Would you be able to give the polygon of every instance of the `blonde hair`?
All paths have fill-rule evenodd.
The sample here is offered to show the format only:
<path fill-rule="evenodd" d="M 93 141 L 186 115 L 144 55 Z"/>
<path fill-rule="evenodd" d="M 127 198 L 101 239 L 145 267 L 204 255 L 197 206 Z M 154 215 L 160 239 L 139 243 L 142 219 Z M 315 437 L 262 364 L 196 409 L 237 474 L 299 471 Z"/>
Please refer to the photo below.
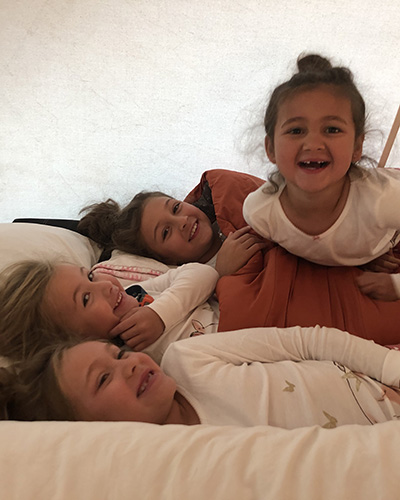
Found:
<path fill-rule="evenodd" d="M 74 334 L 59 326 L 46 311 L 43 304 L 47 287 L 55 271 L 58 262 L 28 260 L 14 264 L 5 269 L 0 275 L 0 354 L 15 360 L 25 359 L 33 353 L 46 346 L 75 336 Z"/>
<path fill-rule="evenodd" d="M 57 376 L 65 351 L 78 344 L 78 340 L 69 340 L 53 346 L 47 346 L 22 362 L 17 363 L 7 368 L 0 368 L 0 420 L 40 421 L 47 420 L 66 420 L 73 421 L 78 419 L 77 414 L 71 404 L 61 390 Z"/>

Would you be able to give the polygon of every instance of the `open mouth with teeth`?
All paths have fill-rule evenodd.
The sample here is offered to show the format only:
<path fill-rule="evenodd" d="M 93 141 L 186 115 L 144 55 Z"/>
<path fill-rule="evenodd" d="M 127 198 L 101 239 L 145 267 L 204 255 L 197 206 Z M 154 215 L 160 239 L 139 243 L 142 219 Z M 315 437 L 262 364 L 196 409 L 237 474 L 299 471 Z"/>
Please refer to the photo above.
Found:
<path fill-rule="evenodd" d="M 116 310 L 120 304 L 122 299 L 122 292 L 119 292 L 116 303 L 113 309 Z"/>
<path fill-rule="evenodd" d="M 154 371 L 150 370 L 146 377 L 140 385 L 137 392 L 137 397 L 140 397 L 146 389 L 151 379 L 154 375 Z"/>
<path fill-rule="evenodd" d="M 300 161 L 298 164 L 301 168 L 309 170 L 317 170 L 322 169 L 329 165 L 329 161 Z"/>
<path fill-rule="evenodd" d="M 196 221 L 193 225 L 189 235 L 189 241 L 191 241 L 195 235 L 197 231 L 198 227 L 198 222 Z"/>

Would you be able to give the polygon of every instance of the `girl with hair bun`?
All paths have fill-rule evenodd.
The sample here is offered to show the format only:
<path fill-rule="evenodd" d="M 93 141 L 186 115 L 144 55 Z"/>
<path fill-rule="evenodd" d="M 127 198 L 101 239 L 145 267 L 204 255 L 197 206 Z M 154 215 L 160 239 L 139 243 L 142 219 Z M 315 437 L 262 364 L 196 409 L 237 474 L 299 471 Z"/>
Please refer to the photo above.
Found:
<path fill-rule="evenodd" d="M 290 252 L 318 264 L 332 266 L 360 266 L 368 263 L 371 270 L 380 272 L 366 272 L 357 279 L 362 292 L 377 300 L 398 300 L 400 296 L 400 274 L 390 274 L 398 272 L 400 260 L 393 255 L 393 249 L 400 240 L 400 170 L 390 169 L 364 168 L 365 158 L 362 153 L 365 131 L 365 103 L 354 82 L 352 73 L 348 68 L 332 66 L 329 60 L 318 55 L 305 55 L 297 58 L 298 71 L 287 81 L 278 86 L 272 93 L 265 114 L 265 149 L 269 159 L 278 169 L 270 174 L 266 183 L 246 198 L 243 207 L 243 214 L 246 221 L 258 234 L 277 243 Z"/>

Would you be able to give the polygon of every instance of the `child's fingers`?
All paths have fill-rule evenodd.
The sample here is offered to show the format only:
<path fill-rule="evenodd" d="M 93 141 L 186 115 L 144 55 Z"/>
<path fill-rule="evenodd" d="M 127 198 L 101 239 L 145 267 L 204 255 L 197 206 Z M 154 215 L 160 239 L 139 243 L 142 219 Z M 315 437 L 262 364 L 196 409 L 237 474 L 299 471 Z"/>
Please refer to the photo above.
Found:
<path fill-rule="evenodd" d="M 267 241 L 264 241 L 260 242 L 254 242 L 250 248 L 250 250 L 255 251 L 252 253 L 256 253 L 258 251 L 263 250 L 266 248 L 270 248 L 271 246 L 269 242 Z"/>
<path fill-rule="evenodd" d="M 137 331 L 136 332 L 134 328 L 130 328 L 127 330 L 125 330 L 119 334 L 119 336 L 124 342 L 128 342 L 126 341 L 137 338 L 140 334 L 141 333 Z"/>
<path fill-rule="evenodd" d="M 392 255 L 387 254 L 376 261 L 384 268 L 393 270 L 398 268 L 400 263 L 400 259 L 399 259 Z"/>
<path fill-rule="evenodd" d="M 369 272 L 365 272 L 356 278 L 356 282 L 360 290 L 364 293 L 368 293 L 376 289 L 377 283 L 377 279 L 378 273 Z"/>
<path fill-rule="evenodd" d="M 379 296 L 377 295 L 376 284 L 373 283 L 368 281 L 365 282 L 357 280 L 357 284 L 359 289 L 363 294 L 368 296 L 374 299 L 379 299 Z"/>
<path fill-rule="evenodd" d="M 133 350 L 136 351 L 138 350 L 137 346 L 139 345 L 136 338 L 132 338 L 125 341 L 125 343 L 126 345 Z"/>
<path fill-rule="evenodd" d="M 363 273 L 356 277 L 356 283 L 365 285 L 363 284 L 373 283 L 376 281 L 377 273 L 369 272 L 363 272 Z"/>
<path fill-rule="evenodd" d="M 259 243 L 263 243 L 269 240 L 265 240 L 265 239 L 253 234 L 246 233 L 244 234 L 234 240 L 231 241 L 231 244 L 236 245 L 238 245 L 246 247 L 253 245 L 251 244 Z"/>
<path fill-rule="evenodd" d="M 372 271 L 376 273 L 382 273 L 380 272 L 386 273 L 390 273 L 397 270 L 398 269 L 398 265 L 389 263 L 385 263 L 384 262 L 380 263 L 376 263 L 362 267 L 370 271 Z"/>
<path fill-rule="evenodd" d="M 237 230 L 232 233 L 230 234 L 232 234 L 239 237 L 240 236 L 247 233 L 251 230 L 251 227 L 247 225 Z"/>
<path fill-rule="evenodd" d="M 269 246 L 270 242 L 264 239 L 261 239 L 255 236 L 249 235 L 248 236 L 248 237 L 242 241 L 240 242 L 241 246 L 245 249 L 249 249 L 255 247 L 260 250 L 265 248 L 265 247 Z"/>
<path fill-rule="evenodd" d="M 393 253 L 388 253 L 383 256 L 385 260 L 395 263 L 399 264 L 400 263 L 400 259 L 397 252 L 396 254 Z"/>
<path fill-rule="evenodd" d="M 381 267 L 383 273 L 384 272 L 391 272 L 396 271 L 399 267 L 400 266 L 396 263 L 389 262 L 385 261 Z"/>
<path fill-rule="evenodd" d="M 370 284 L 357 283 L 358 287 L 362 293 L 366 294 L 372 291 L 373 290 L 373 286 Z"/>
<path fill-rule="evenodd" d="M 356 278 L 356 282 L 361 292 L 366 295 L 374 299 L 379 300 L 391 301 L 398 300 L 398 297 L 391 278 L 387 273 L 376 273 L 366 272 Z"/>
<path fill-rule="evenodd" d="M 126 345 L 135 351 L 141 351 L 147 347 L 152 344 L 152 341 L 146 338 L 139 335 L 130 339 L 128 339 L 125 343 Z"/>
<path fill-rule="evenodd" d="M 133 318 L 129 317 L 129 318 L 120 321 L 109 333 L 111 337 L 114 337 L 120 335 L 123 339 L 122 335 L 134 328 L 137 325 L 133 322 Z"/>
<path fill-rule="evenodd" d="M 250 231 L 250 226 L 244 226 L 244 227 L 240 229 L 229 233 L 225 241 L 231 241 L 235 240 L 239 238 Z"/>
<path fill-rule="evenodd" d="M 394 272 L 398 270 L 400 266 L 400 259 L 391 253 L 393 252 L 389 252 L 379 257 L 364 265 L 363 268 L 369 271 L 372 271 L 376 273 L 380 272 L 389 273 Z"/>
<path fill-rule="evenodd" d="M 142 331 L 140 332 L 135 332 L 129 331 L 124 333 L 119 336 L 124 342 L 127 345 L 131 348 L 135 350 L 140 350 L 152 344 L 154 341 L 151 336 L 147 333 Z"/>

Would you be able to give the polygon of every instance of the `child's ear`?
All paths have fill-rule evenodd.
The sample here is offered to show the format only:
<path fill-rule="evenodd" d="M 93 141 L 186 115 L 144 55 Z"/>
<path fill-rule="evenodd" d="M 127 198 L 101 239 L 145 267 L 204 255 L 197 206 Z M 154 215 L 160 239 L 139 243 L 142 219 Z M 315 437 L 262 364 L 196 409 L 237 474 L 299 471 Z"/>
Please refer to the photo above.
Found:
<path fill-rule="evenodd" d="M 362 155 L 363 145 L 365 135 L 363 134 L 356 138 L 354 148 L 352 159 L 352 160 L 354 163 L 360 160 Z"/>
<path fill-rule="evenodd" d="M 267 135 L 266 134 L 264 143 L 265 145 L 265 150 L 268 158 L 272 163 L 276 163 L 274 151 L 274 147 L 273 140 Z"/>

